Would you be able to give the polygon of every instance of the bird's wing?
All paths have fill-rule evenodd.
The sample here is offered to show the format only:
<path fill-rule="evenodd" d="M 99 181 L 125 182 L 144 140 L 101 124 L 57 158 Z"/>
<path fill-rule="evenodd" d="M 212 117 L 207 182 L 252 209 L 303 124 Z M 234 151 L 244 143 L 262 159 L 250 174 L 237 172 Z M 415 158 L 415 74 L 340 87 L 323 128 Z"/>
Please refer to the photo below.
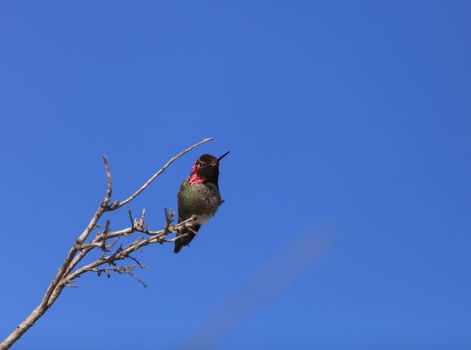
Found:
<path fill-rule="evenodd" d="M 178 216 L 178 222 L 180 222 L 187 219 L 183 214 L 183 210 L 184 211 L 182 207 L 183 205 L 183 194 L 185 187 L 189 186 L 187 179 L 186 181 L 185 179 L 182 183 L 178 192 Z"/>

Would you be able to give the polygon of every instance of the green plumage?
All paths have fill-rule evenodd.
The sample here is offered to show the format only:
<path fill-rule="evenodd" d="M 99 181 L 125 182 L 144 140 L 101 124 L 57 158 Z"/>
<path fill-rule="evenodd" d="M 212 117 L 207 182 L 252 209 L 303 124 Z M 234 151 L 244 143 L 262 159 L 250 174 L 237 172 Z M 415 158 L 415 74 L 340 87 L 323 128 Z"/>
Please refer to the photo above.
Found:
<path fill-rule="evenodd" d="M 194 215 L 198 217 L 210 217 L 214 215 L 218 207 L 221 203 L 221 200 L 218 188 L 214 184 L 208 183 L 198 183 L 190 186 L 187 179 L 182 184 L 178 193 L 179 222 L 187 219 Z"/>
<path fill-rule="evenodd" d="M 213 156 L 207 155 L 202 155 L 195 163 L 189 177 L 183 181 L 178 192 L 178 208 L 179 222 L 185 221 L 195 215 L 196 221 L 189 223 L 189 227 L 181 229 L 177 234 L 177 237 L 182 237 L 175 241 L 175 247 L 174 252 L 178 253 L 183 246 L 188 245 L 195 236 L 201 225 L 206 223 L 216 212 L 222 202 L 218 187 L 219 167 L 219 160 Z"/>

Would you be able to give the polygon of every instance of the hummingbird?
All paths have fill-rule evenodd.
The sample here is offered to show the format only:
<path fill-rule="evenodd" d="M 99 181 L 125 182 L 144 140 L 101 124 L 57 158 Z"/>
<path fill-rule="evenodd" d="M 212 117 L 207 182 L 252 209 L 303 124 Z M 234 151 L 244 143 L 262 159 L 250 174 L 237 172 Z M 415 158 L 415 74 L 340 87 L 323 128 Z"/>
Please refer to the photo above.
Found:
<path fill-rule="evenodd" d="M 188 245 L 195 236 L 202 224 L 205 224 L 216 212 L 218 208 L 223 202 L 220 195 L 218 182 L 219 176 L 219 162 L 231 151 L 228 151 L 218 158 L 208 154 L 201 155 L 194 163 L 189 176 L 184 180 L 179 189 L 178 194 L 178 221 L 179 223 L 188 219 L 194 215 L 196 217 L 194 221 L 189 222 L 188 225 L 178 231 L 175 243 L 174 253 L 178 253 L 182 247 Z"/>

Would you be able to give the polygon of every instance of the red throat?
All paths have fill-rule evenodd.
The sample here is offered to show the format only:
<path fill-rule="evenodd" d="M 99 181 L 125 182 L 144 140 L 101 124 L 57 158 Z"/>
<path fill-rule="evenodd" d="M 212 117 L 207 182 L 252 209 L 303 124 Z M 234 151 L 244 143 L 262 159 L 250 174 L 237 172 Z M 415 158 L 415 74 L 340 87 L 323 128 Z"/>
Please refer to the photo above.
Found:
<path fill-rule="evenodd" d="M 199 176 L 197 173 L 197 164 L 195 163 L 192 168 L 192 170 L 190 176 L 188 180 L 189 185 L 191 186 L 195 184 L 202 183 L 204 182 L 204 179 L 200 177 Z"/>

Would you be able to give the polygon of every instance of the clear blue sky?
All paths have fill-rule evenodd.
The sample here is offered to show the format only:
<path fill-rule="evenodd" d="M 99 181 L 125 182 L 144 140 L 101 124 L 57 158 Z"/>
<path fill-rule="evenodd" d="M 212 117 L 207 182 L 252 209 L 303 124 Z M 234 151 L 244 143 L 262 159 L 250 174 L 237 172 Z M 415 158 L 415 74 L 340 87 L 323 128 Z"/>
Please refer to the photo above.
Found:
<path fill-rule="evenodd" d="M 0 8 L 1 227 L 0 336 L 6 335 L 38 302 L 77 234 L 84 228 L 103 195 L 105 181 L 100 155 L 108 155 L 114 177 L 115 199 L 127 197 L 172 155 L 206 136 L 216 140 L 180 160 L 131 205 L 135 212 L 146 206 L 151 227 L 161 227 L 163 207 L 175 208 L 178 185 L 186 177 L 194 159 L 202 153 L 222 154 L 226 150 L 233 151 L 222 163 L 220 186 L 226 203 L 190 247 L 175 257 L 170 246 L 147 248 L 140 257 L 150 268 L 137 274 L 150 286 L 145 289 L 129 277 L 115 276 L 108 280 L 89 275 L 79 280 L 80 289 L 67 289 L 56 304 L 17 345 L 16 349 L 180 349 L 197 337 L 209 316 L 248 284 L 267 263 L 284 252 L 296 237 L 320 235 L 329 242 L 329 249 L 310 267 L 252 312 L 225 337 L 217 349 L 471 349 L 471 236 L 471 134 L 471 4 L 466 1 L 237 1 L 164 1 L 1 1 Z M 112 217 L 116 229 L 128 224 L 126 211 Z"/>

